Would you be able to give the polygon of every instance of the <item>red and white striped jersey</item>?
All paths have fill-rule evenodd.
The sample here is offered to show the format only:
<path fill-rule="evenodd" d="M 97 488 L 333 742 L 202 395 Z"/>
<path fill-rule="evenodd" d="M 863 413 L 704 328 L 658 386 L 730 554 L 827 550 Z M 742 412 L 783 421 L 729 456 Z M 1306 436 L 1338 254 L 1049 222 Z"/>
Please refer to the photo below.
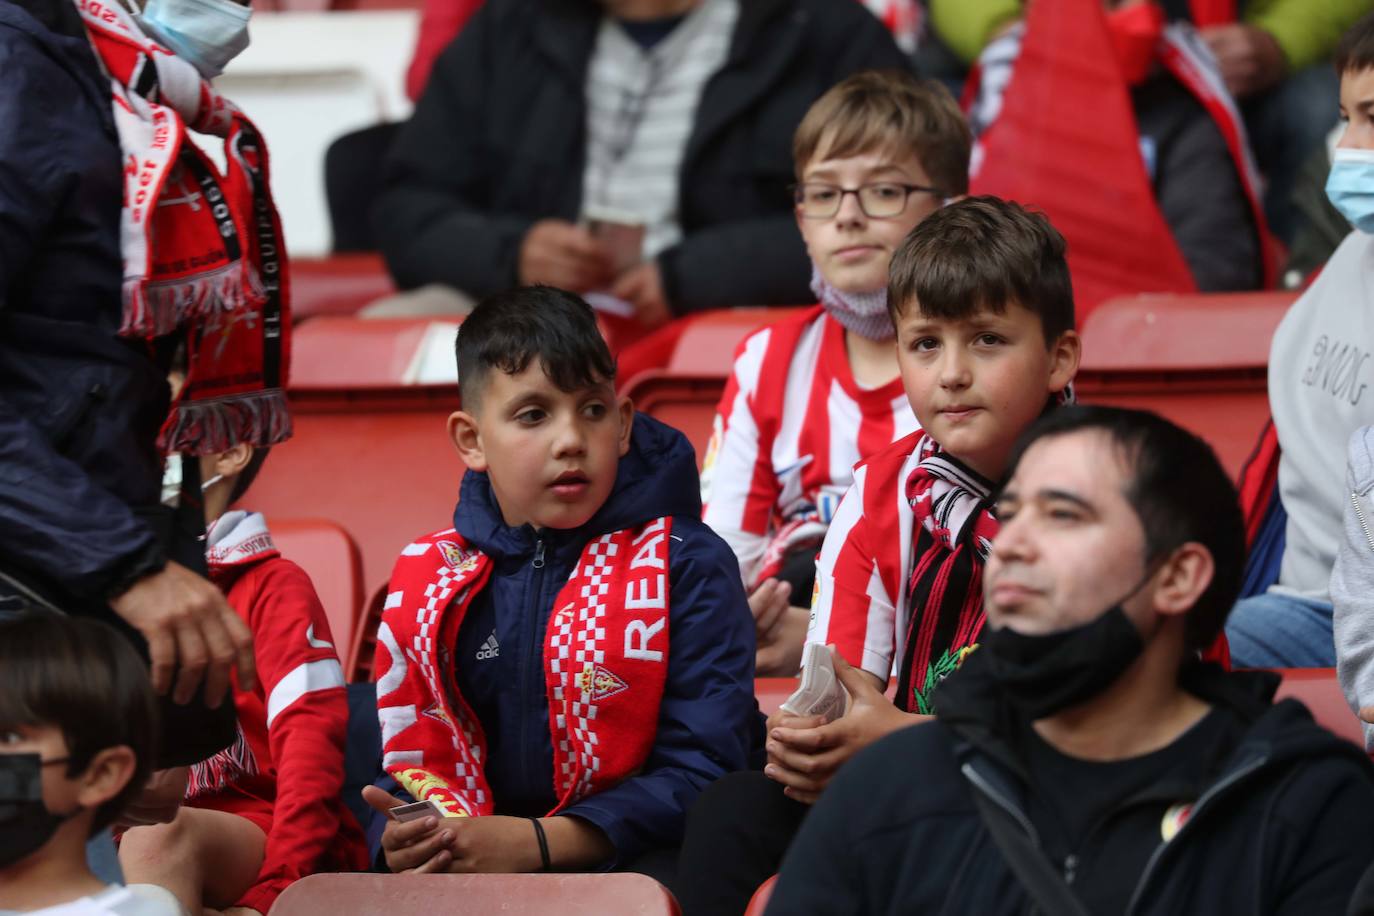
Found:
<path fill-rule="evenodd" d="M 912 574 L 914 513 L 904 487 L 921 460 L 917 447 L 920 436 L 913 435 L 890 447 L 855 469 L 853 487 L 846 493 L 828 531 L 819 556 L 807 643 L 833 644 L 844 659 L 886 681 L 893 672 L 897 634 L 906 632 L 910 616 L 905 586 Z"/>
<path fill-rule="evenodd" d="M 751 588 L 774 568 L 789 545 L 821 540 L 853 478 L 853 465 L 919 428 L 898 378 L 876 389 L 862 389 L 855 380 L 848 360 L 843 328 L 819 307 L 753 333 L 739 345 L 731 377 L 718 407 L 702 474 L 704 521 L 733 547 L 746 585 Z"/>

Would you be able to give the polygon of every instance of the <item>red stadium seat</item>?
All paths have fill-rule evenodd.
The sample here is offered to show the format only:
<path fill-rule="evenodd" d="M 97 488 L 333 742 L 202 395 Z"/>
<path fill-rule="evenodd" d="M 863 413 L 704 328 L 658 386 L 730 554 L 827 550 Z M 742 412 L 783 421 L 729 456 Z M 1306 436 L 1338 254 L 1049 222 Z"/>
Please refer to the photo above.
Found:
<path fill-rule="evenodd" d="M 1340 688 L 1335 669 L 1331 668 L 1316 669 L 1281 669 L 1277 671 L 1284 678 L 1276 694 L 1276 699 L 1294 698 L 1302 702 L 1320 725 L 1337 735 L 1363 748 L 1365 744 L 1362 723 L 1351 709 Z"/>
<path fill-rule="evenodd" d="M 345 676 L 349 683 L 367 682 L 373 680 L 373 664 L 378 630 L 384 609 L 388 583 L 384 582 L 381 587 L 375 590 L 363 609 L 352 635 L 350 652 L 345 661 Z"/>
<path fill-rule="evenodd" d="M 446 378 L 456 377 L 452 367 L 452 348 L 459 320 L 438 320 L 431 318 L 401 318 L 361 319 L 349 316 L 322 316 L 305 324 L 293 338 L 290 388 L 294 391 L 381 389 L 414 386 L 428 356 L 446 357 L 449 364 L 437 367 L 446 371 Z M 450 384 L 442 386 L 450 396 L 455 396 L 455 389 Z"/>
<path fill-rule="evenodd" d="M 761 884 L 752 897 L 743 916 L 763 916 L 778 878 L 774 875 Z"/>
<path fill-rule="evenodd" d="M 1268 418 L 1267 370 L 1270 341 L 1279 321 L 1296 297 L 1292 292 L 1236 294 L 1148 295 L 1118 298 L 1103 304 L 1089 317 L 1082 329 L 1084 357 L 1076 385 L 1080 401 L 1154 410 L 1202 436 L 1213 446 L 1226 469 L 1236 477 Z"/>
<path fill-rule="evenodd" d="M 295 429 L 294 439 L 276 449 L 252 488 L 251 505 L 271 517 L 325 517 L 343 526 L 358 542 L 363 560 L 363 594 L 370 594 L 387 580 L 398 552 L 416 536 L 450 526 L 463 468 L 445 431 L 446 418 L 459 406 L 456 386 L 405 384 L 422 344 L 435 327 L 445 336 L 451 333 L 451 323 L 404 319 L 371 321 L 323 316 L 304 325 L 295 339 L 297 362 L 289 394 Z"/>
<path fill-rule="evenodd" d="M 321 315 L 352 315 L 368 304 L 395 292 L 395 286 L 379 254 L 339 254 L 324 258 L 301 259 L 293 260 L 290 265 L 291 301 L 293 319 L 296 324 Z"/>
<path fill-rule="evenodd" d="M 372 916 L 381 912 L 391 916 L 429 916 L 440 912 L 500 913 L 510 916 L 540 916 L 554 912 L 570 916 L 612 913 L 628 916 L 675 916 L 680 912 L 672 893 L 650 877 L 632 873 L 588 874 L 386 874 L 316 874 L 291 884 L 270 909 L 270 916 Z"/>
<path fill-rule="evenodd" d="M 634 402 L 637 409 L 682 431 L 695 448 L 699 467 L 703 461 L 715 411 L 733 365 L 734 352 L 741 340 L 758 328 L 787 318 L 802 310 L 795 308 L 741 308 L 707 312 L 683 321 L 674 346 L 663 367 L 642 371 L 622 383 L 622 392 Z"/>
<path fill-rule="evenodd" d="M 348 659 L 362 607 L 363 592 L 361 559 L 358 547 L 347 531 L 335 523 L 321 519 L 276 519 L 269 521 L 269 527 L 276 545 L 284 557 L 298 564 L 309 574 L 326 612 L 334 645 L 341 662 Z"/>

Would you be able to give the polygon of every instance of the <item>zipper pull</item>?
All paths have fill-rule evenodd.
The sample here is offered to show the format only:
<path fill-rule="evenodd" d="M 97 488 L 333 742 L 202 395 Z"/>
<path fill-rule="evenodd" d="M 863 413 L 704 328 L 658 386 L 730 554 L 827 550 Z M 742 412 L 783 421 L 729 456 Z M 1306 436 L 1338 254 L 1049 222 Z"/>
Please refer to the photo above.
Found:
<path fill-rule="evenodd" d="M 545 566 L 544 553 L 545 546 L 544 541 L 541 537 L 536 543 L 536 550 L 532 565 L 534 569 L 541 569 Z"/>
<path fill-rule="evenodd" d="M 1066 883 L 1072 885 L 1075 879 L 1078 863 L 1078 859 L 1076 855 L 1071 854 L 1065 857 L 1063 868 L 1063 872 Z"/>

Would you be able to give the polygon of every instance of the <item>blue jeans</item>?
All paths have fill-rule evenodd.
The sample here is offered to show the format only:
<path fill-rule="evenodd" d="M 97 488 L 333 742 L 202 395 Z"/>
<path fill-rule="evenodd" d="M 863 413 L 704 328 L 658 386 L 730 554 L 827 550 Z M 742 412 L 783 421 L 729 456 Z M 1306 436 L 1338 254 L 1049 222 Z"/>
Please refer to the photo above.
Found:
<path fill-rule="evenodd" d="M 1335 666 L 1335 654 L 1332 621 L 1332 605 L 1328 602 L 1270 591 L 1242 600 L 1235 605 L 1228 619 L 1225 629 L 1233 664 L 1237 667 L 1300 668 Z"/>
<path fill-rule="evenodd" d="M 111 831 L 107 828 L 89 840 L 86 849 L 88 866 L 97 879 L 107 884 L 124 884 L 123 875 Z"/>

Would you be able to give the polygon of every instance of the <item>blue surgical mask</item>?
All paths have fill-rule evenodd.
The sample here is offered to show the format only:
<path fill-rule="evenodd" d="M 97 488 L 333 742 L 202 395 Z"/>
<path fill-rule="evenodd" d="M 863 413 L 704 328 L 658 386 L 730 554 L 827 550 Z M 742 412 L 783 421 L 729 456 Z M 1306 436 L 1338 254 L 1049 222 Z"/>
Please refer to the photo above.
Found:
<path fill-rule="evenodd" d="M 1332 166 L 1326 185 L 1326 192 L 1332 204 L 1353 225 L 1362 232 L 1374 234 L 1374 150 L 1337 148 L 1334 153 Z"/>
<path fill-rule="evenodd" d="M 180 58 L 191 64 L 207 79 L 218 76 L 229 62 L 249 45 L 248 22 L 251 12 L 248 6 L 229 0 L 148 0 L 140 18 L 142 23 L 160 43 L 164 44 Z"/>

